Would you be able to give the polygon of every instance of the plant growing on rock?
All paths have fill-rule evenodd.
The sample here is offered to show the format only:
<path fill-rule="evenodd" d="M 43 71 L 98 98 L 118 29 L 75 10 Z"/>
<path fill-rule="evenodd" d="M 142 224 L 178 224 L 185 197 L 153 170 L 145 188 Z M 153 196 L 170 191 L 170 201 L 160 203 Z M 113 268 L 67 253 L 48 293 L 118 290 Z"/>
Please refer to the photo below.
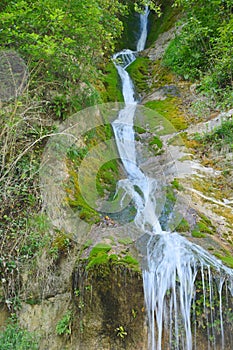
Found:
<path fill-rule="evenodd" d="M 127 332 L 126 332 L 124 327 L 122 326 L 120 326 L 116 328 L 117 336 L 123 339 L 127 336 Z"/>
<path fill-rule="evenodd" d="M 59 335 L 71 335 L 72 329 L 71 330 L 72 318 L 72 313 L 71 311 L 67 311 L 63 316 L 58 322 L 56 326 L 56 333 Z"/>

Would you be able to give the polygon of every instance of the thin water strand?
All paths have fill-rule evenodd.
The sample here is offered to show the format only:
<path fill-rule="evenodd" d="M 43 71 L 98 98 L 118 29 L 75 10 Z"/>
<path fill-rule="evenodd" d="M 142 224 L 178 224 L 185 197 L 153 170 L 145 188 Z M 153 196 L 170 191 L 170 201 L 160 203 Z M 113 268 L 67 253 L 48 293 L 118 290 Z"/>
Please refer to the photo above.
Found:
<path fill-rule="evenodd" d="M 146 43 L 148 31 L 148 21 L 149 11 L 150 13 L 148 6 L 147 7 L 146 5 L 144 14 L 140 14 L 140 35 L 139 39 L 137 43 L 137 51 L 139 52 L 143 50 L 144 50 Z"/>

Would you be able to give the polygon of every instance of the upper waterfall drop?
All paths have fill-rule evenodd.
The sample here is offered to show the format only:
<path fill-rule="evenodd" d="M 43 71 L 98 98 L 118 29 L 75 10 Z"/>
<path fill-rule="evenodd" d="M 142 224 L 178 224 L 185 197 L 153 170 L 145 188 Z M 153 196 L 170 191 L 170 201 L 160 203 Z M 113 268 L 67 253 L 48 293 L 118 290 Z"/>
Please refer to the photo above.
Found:
<path fill-rule="evenodd" d="M 137 51 L 139 52 L 143 50 L 144 50 L 146 43 L 148 31 L 148 18 L 150 11 L 148 5 L 147 7 L 146 5 L 144 14 L 140 14 L 140 35 L 139 39 L 137 43 Z"/>

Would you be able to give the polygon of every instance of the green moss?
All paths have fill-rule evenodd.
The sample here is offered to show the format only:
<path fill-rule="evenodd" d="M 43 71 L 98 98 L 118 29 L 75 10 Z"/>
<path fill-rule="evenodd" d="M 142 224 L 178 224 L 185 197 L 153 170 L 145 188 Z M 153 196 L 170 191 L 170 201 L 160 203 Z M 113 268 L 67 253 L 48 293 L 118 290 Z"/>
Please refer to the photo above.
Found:
<path fill-rule="evenodd" d="M 163 144 L 160 138 L 156 136 L 152 137 L 154 138 L 149 142 L 150 147 L 152 145 L 156 145 L 157 147 L 161 149 L 163 146 Z"/>
<path fill-rule="evenodd" d="M 99 243 L 93 247 L 89 255 L 91 257 L 95 257 L 103 253 L 108 253 L 111 249 L 112 247 L 110 245 L 103 243 Z"/>
<path fill-rule="evenodd" d="M 166 67 L 162 64 L 161 60 L 157 60 L 152 64 L 151 69 L 151 74 L 153 79 L 153 83 L 152 88 L 157 89 L 155 88 L 160 88 L 166 85 L 176 85 L 176 78 L 175 76 L 170 69 Z"/>
<path fill-rule="evenodd" d="M 106 273 L 110 270 L 112 265 L 122 266 L 122 265 L 127 267 L 136 271 L 139 271 L 139 262 L 125 251 L 122 256 L 120 256 L 115 253 L 110 254 L 112 249 L 113 248 L 109 245 L 104 243 L 100 243 L 95 246 L 91 250 L 87 261 L 86 270 L 96 267 L 103 269 L 103 272 Z"/>
<path fill-rule="evenodd" d="M 119 179 L 119 162 L 117 159 L 112 159 L 112 150 L 111 148 L 105 147 L 106 151 L 106 158 L 111 160 L 100 167 L 99 161 L 99 157 L 102 157 L 103 149 L 100 149 L 100 156 L 94 158 L 93 162 L 88 163 L 88 169 L 90 170 L 84 178 L 83 176 L 82 187 L 83 192 L 80 191 L 78 174 L 79 167 L 82 161 L 94 146 L 98 150 L 95 146 L 105 142 L 113 137 L 113 131 L 110 124 L 104 124 L 92 129 L 83 135 L 82 143 L 85 145 L 81 148 L 74 145 L 67 151 L 67 167 L 69 170 L 70 177 L 66 184 L 67 200 L 68 204 L 75 210 L 77 211 L 80 218 L 91 224 L 96 223 L 100 221 L 100 217 L 99 213 L 89 206 L 84 197 L 86 196 L 81 194 L 83 193 L 88 194 L 88 202 L 94 204 L 100 198 L 106 196 L 106 192 L 108 192 L 109 200 L 114 196 L 117 182 Z M 96 177 L 96 185 L 97 195 L 95 191 L 88 191 L 93 182 L 93 173 L 94 175 L 99 168 L 99 170 Z"/>
<path fill-rule="evenodd" d="M 52 249 L 56 249 L 60 252 L 64 252 L 68 250 L 68 249 L 71 245 L 71 235 L 66 233 L 66 232 L 58 230 L 56 230 L 56 234 L 54 237 L 52 244 Z"/>
<path fill-rule="evenodd" d="M 118 239 L 118 243 L 125 245 L 128 245 L 133 243 L 133 240 L 131 238 L 127 237 L 126 238 L 122 238 Z"/>
<path fill-rule="evenodd" d="M 134 129 L 136 133 L 141 134 L 145 134 L 143 133 L 147 132 L 145 129 L 139 126 L 134 125 Z"/>
<path fill-rule="evenodd" d="M 121 264 L 122 262 L 125 266 L 125 263 L 128 267 L 139 269 L 139 262 L 134 258 L 130 255 L 126 255 L 126 256 L 119 260 L 119 261 L 117 262 Z"/>
<path fill-rule="evenodd" d="M 103 196 L 106 190 L 111 193 L 115 194 L 116 184 L 119 178 L 119 165 L 118 160 L 114 159 L 107 162 L 103 165 L 101 167 L 98 172 L 96 180 L 96 185 L 98 193 Z"/>
<path fill-rule="evenodd" d="M 110 254 L 108 258 L 109 262 L 118 261 L 118 255 L 116 254 Z"/>
<path fill-rule="evenodd" d="M 213 233 L 212 229 L 207 226 L 204 221 L 202 221 L 202 220 L 198 222 L 197 225 L 196 224 L 198 230 L 203 233 L 207 233 L 211 234 Z"/>
<path fill-rule="evenodd" d="M 179 183 L 178 179 L 174 179 L 171 183 L 173 188 L 174 188 L 180 191 L 184 189 L 184 187 Z"/>
<path fill-rule="evenodd" d="M 196 225 L 197 230 L 198 230 L 203 233 L 214 234 L 216 232 L 216 228 L 213 225 L 210 219 L 208 218 L 204 215 L 200 213 L 200 215 L 199 213 L 200 219 Z"/>
<path fill-rule="evenodd" d="M 168 97 L 164 100 L 160 100 L 150 101 L 145 104 L 145 107 L 147 107 L 153 110 L 154 110 L 169 121 L 174 127 L 178 132 L 187 128 L 187 124 L 185 118 L 185 117 L 179 106 L 181 102 L 179 98 L 175 97 Z"/>
<path fill-rule="evenodd" d="M 213 226 L 211 220 L 203 214 L 200 213 L 199 215 L 201 219 L 206 225 Z"/>
<path fill-rule="evenodd" d="M 88 271 L 91 267 L 96 266 L 108 264 L 109 260 L 109 257 L 107 253 L 102 252 L 101 254 L 100 252 L 97 256 L 93 257 L 92 258 L 88 263 L 88 266 L 87 264 L 86 268 Z"/>
<path fill-rule="evenodd" d="M 214 252 L 214 254 L 217 258 L 221 259 L 223 263 L 227 265 L 228 267 L 233 268 L 233 257 L 229 255 L 225 256 L 222 255 L 218 252 Z"/>
<path fill-rule="evenodd" d="M 195 229 L 191 232 L 191 233 L 193 237 L 198 238 L 204 238 L 207 236 L 203 233 L 202 233 L 199 231 Z"/>
<path fill-rule="evenodd" d="M 100 96 L 103 102 L 123 102 L 123 96 L 121 90 L 121 84 L 120 79 L 118 75 L 118 73 L 113 63 L 114 62 L 109 62 L 106 66 L 101 77 L 102 87 L 98 85 L 98 89 L 100 92 Z"/>
<path fill-rule="evenodd" d="M 89 239 L 84 243 L 83 248 L 84 250 L 90 247 L 93 242 L 91 239 Z"/>
<path fill-rule="evenodd" d="M 136 87 L 137 92 L 143 92 L 141 91 L 147 92 L 148 90 L 148 79 L 150 60 L 146 57 L 138 57 L 127 69 L 127 70 L 131 77 Z"/>
<path fill-rule="evenodd" d="M 149 138 L 149 148 L 153 153 L 156 156 L 161 154 L 165 151 L 161 148 L 163 148 L 163 144 L 161 140 L 158 136 L 154 136 L 151 138 Z"/>
<path fill-rule="evenodd" d="M 176 231 L 179 232 L 188 232 L 190 230 L 190 226 L 188 222 L 188 221 L 183 218 L 179 224 L 176 228 Z"/>
<path fill-rule="evenodd" d="M 71 208 L 76 209 L 80 218 L 81 219 L 91 224 L 96 223 L 100 221 L 100 218 L 99 213 L 89 206 L 81 194 L 79 186 L 78 177 L 78 175 L 76 171 L 72 170 L 69 171 L 70 175 L 70 181 L 66 188 L 66 191 L 68 195 L 67 200 L 67 201 Z"/>
<path fill-rule="evenodd" d="M 207 217 L 205 222 L 203 219 L 202 219 L 197 222 L 195 226 L 193 231 L 192 232 L 192 236 L 197 238 L 206 237 L 206 234 L 213 234 L 215 231 L 211 222 Z M 204 215 L 203 217 L 205 218 Z"/>
<path fill-rule="evenodd" d="M 168 185 L 166 192 L 166 196 L 167 200 L 173 203 L 176 201 L 176 197 L 174 192 L 172 188 L 169 186 Z"/>

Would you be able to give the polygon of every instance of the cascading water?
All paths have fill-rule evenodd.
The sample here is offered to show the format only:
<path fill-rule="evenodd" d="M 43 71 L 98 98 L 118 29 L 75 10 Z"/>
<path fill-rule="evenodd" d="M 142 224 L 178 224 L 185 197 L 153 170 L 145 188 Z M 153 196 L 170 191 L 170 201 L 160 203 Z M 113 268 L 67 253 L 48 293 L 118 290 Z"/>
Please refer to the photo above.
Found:
<path fill-rule="evenodd" d="M 202 335 L 204 340 L 206 332 L 208 350 L 230 349 L 233 342 L 232 338 L 227 337 L 228 347 L 225 347 L 226 341 L 224 330 L 225 313 L 229 312 L 231 306 L 229 299 L 233 293 L 233 271 L 226 267 L 218 260 L 198 246 L 190 242 L 176 233 L 163 232 L 155 212 L 156 205 L 155 194 L 157 183 L 156 179 L 147 177 L 137 165 L 134 132 L 134 116 L 137 105 L 133 83 L 126 69 L 136 58 L 137 52 L 144 49 L 147 36 L 147 26 L 149 10 L 147 7 L 145 13 L 140 16 L 140 35 L 137 45 L 137 51 L 124 50 L 115 54 L 113 58 L 122 83 L 122 90 L 126 107 L 120 111 L 118 118 L 112 124 L 119 153 L 127 174 L 127 179 L 119 181 L 118 188 L 122 188 L 131 196 L 137 211 L 135 218 L 135 223 L 142 232 L 149 235 L 147 246 L 146 266 L 143 272 L 143 276 L 145 300 L 148 316 L 149 332 L 148 349 L 153 350 L 169 349 L 186 350 L 197 349 L 196 339 L 197 327 L 202 327 Z M 225 306 L 223 311 L 223 289 Z M 201 312 L 201 321 L 197 319 Z"/>
<path fill-rule="evenodd" d="M 134 201 L 137 211 L 135 219 L 135 223 L 146 232 L 148 227 L 155 233 L 161 233 L 162 231 L 154 210 L 156 204 L 154 198 L 153 194 L 156 188 L 156 180 L 149 178 L 141 171 L 137 165 L 133 123 L 137 102 L 135 98 L 134 87 L 131 79 L 126 69 L 136 58 L 136 52 L 129 50 L 124 50 L 116 54 L 115 54 L 113 58 L 120 77 L 122 82 L 122 90 L 125 103 L 125 109 L 121 110 L 117 119 L 112 124 L 118 149 L 123 164 L 128 175 L 128 179 L 122 180 L 118 183 L 118 187 L 125 189 L 126 193 L 128 193 Z M 149 10 L 147 7 L 144 15 L 140 15 L 141 29 L 141 35 L 138 42 L 140 42 L 139 49 L 143 50 L 145 46 L 147 34 L 147 21 Z M 139 194 L 138 188 L 143 193 L 143 197 Z"/>

